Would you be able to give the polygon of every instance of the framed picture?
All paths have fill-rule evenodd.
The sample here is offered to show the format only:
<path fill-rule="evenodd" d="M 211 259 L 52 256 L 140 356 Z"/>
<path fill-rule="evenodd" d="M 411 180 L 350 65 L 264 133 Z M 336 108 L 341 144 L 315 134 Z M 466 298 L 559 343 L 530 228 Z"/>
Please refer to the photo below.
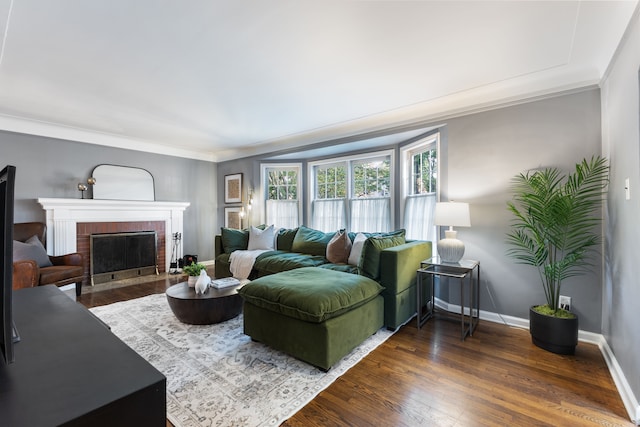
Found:
<path fill-rule="evenodd" d="M 241 229 L 242 227 L 241 207 L 224 207 L 225 217 L 225 228 Z"/>
<path fill-rule="evenodd" d="M 242 203 L 242 173 L 237 173 L 239 174 L 227 175 L 225 177 L 225 203 Z"/>

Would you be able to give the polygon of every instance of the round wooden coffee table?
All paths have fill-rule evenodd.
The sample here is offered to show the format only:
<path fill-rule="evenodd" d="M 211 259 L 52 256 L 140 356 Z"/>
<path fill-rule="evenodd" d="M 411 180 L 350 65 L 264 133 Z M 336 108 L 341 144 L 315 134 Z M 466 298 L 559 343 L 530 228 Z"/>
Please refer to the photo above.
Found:
<path fill-rule="evenodd" d="M 234 286 L 221 289 L 209 288 L 204 294 L 198 295 L 193 288 L 189 287 L 187 282 L 183 282 L 172 286 L 166 290 L 166 294 L 169 305 L 174 314 L 181 322 L 191 324 L 199 324 L 197 325 L 219 323 L 233 318 L 239 315 L 242 310 L 242 297 L 236 292 L 242 285 Z"/>

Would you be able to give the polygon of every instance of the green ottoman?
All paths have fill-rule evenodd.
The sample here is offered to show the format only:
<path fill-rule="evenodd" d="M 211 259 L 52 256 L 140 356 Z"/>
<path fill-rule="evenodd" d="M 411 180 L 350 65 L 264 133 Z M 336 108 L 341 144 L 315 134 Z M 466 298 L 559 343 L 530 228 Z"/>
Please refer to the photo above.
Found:
<path fill-rule="evenodd" d="M 254 340 L 265 344 L 325 370 L 329 368 L 384 325 L 384 300 L 379 294 L 384 288 L 373 280 L 363 276 L 315 267 L 306 267 L 262 277 L 251 282 L 237 291 L 244 300 L 244 332 Z"/>

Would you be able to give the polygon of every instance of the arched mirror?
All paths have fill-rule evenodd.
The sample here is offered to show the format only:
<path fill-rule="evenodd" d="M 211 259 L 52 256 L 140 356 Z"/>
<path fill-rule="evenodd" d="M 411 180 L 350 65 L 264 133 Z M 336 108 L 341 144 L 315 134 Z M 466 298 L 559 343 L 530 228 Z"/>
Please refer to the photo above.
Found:
<path fill-rule="evenodd" d="M 96 181 L 93 187 L 93 198 L 95 199 L 155 201 L 154 183 L 153 176 L 146 170 L 140 168 L 103 164 L 95 167 L 91 175 Z"/>

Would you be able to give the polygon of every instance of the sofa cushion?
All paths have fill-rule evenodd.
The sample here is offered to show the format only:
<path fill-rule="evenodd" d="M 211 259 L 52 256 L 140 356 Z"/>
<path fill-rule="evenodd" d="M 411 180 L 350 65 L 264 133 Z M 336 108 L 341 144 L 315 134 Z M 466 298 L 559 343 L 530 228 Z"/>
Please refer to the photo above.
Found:
<path fill-rule="evenodd" d="M 339 271 L 352 274 L 356 274 L 357 276 L 358 272 L 359 274 L 358 267 L 353 265 L 347 264 L 340 264 L 326 263 L 328 264 L 323 264 L 318 267 L 321 268 L 335 271 Z"/>
<path fill-rule="evenodd" d="M 249 233 L 247 230 L 243 230 L 227 228 L 222 227 L 221 232 L 222 246 L 225 253 L 229 254 L 236 250 L 246 250 L 248 246 L 249 237 Z"/>
<path fill-rule="evenodd" d="M 51 284 L 59 284 L 62 282 L 74 283 L 72 280 L 82 280 L 84 270 L 82 266 L 63 266 L 53 265 L 55 266 L 45 267 L 40 270 L 40 285 Z"/>
<path fill-rule="evenodd" d="M 24 242 L 13 240 L 13 261 L 34 260 L 39 267 L 48 267 L 53 265 L 47 254 L 45 249 L 38 237 L 34 235 Z"/>
<path fill-rule="evenodd" d="M 367 237 L 384 237 L 406 235 L 406 229 L 398 229 L 393 231 L 387 232 L 349 232 L 348 235 L 352 242 L 353 242 L 358 234 L 363 234 Z"/>
<path fill-rule="evenodd" d="M 374 236 L 367 238 L 364 243 L 359 265 L 362 274 L 375 280 L 379 279 L 380 275 L 380 253 L 385 249 L 396 246 L 402 245 L 406 243 L 404 232 L 404 230 L 400 230 L 403 232 L 391 235 L 383 236 Z"/>
<path fill-rule="evenodd" d="M 293 240 L 291 251 L 294 252 L 313 255 L 320 255 L 324 257 L 326 254 L 326 248 L 328 243 L 335 233 L 325 233 L 321 231 L 310 228 L 304 226 L 300 226 Z"/>
<path fill-rule="evenodd" d="M 326 259 L 322 256 L 303 254 L 292 252 L 284 252 L 278 251 L 278 253 L 270 252 L 268 257 L 259 256 L 256 260 L 253 268 L 263 273 L 271 274 L 303 267 L 312 267 L 319 266 L 326 263 Z"/>
<path fill-rule="evenodd" d="M 297 269 L 259 278 L 247 284 L 237 291 L 245 301 L 262 308 L 304 321 L 319 323 L 342 314 L 364 304 L 377 297 L 384 288 L 374 281 L 365 277 L 341 272 L 311 267 Z"/>
<path fill-rule="evenodd" d="M 298 228 L 294 228 L 292 229 L 280 229 L 277 234 L 276 241 L 277 241 L 276 245 L 276 249 L 291 252 L 292 244 L 298 230 Z"/>
<path fill-rule="evenodd" d="M 352 244 L 347 234 L 344 230 L 340 230 L 334 234 L 334 235 L 327 245 L 326 257 L 329 262 L 339 264 L 346 264 L 350 255 Z"/>

